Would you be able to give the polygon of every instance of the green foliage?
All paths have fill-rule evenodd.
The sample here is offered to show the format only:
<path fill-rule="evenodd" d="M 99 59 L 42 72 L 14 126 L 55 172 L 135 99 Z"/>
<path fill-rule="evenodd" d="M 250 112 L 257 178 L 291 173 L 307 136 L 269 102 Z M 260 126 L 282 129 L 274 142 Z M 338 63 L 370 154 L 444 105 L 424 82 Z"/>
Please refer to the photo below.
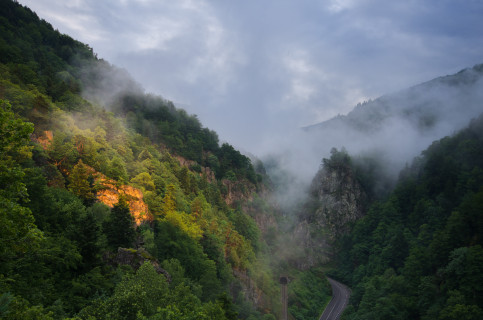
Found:
<path fill-rule="evenodd" d="M 136 273 L 136 275 L 132 277 L 127 276 L 116 288 L 113 296 L 107 304 L 106 312 L 107 318 L 120 317 L 123 319 L 135 319 L 139 311 L 144 315 L 150 315 L 155 313 L 157 307 L 163 299 L 167 290 L 167 282 L 163 275 L 158 275 L 150 263 L 145 263 Z"/>
<path fill-rule="evenodd" d="M 3 293 L 0 297 L 0 316 L 3 317 L 1 318 L 6 317 L 8 309 L 8 308 L 14 297 L 13 296 L 11 293 L 7 292 L 8 293 Z"/>
<path fill-rule="evenodd" d="M 191 288 L 192 293 L 199 297 L 201 297 L 202 292 L 200 291 L 202 290 L 201 286 L 191 279 L 185 276 L 185 270 L 181 264 L 179 260 L 172 258 L 171 259 L 163 261 L 162 266 L 166 271 L 170 274 L 171 278 L 170 288 L 174 288 L 180 285 L 187 286 Z"/>
<path fill-rule="evenodd" d="M 216 267 L 213 261 L 208 259 L 207 255 L 203 252 L 203 248 L 187 234 L 167 221 L 162 221 L 157 224 L 155 231 L 155 241 L 158 251 L 158 260 L 162 261 L 169 258 L 175 258 L 180 262 L 188 277 L 199 283 L 202 287 L 203 292 L 202 296 L 204 300 L 210 300 L 220 294 L 221 287 L 220 280 L 217 278 Z"/>
<path fill-rule="evenodd" d="M 260 231 L 253 218 L 242 212 L 237 212 L 232 215 L 232 220 L 234 224 L 236 230 L 246 239 L 250 242 L 256 253 L 260 248 Z"/>
<path fill-rule="evenodd" d="M 61 172 L 71 171 L 73 167 L 76 163 L 78 159 L 79 155 L 77 149 L 76 149 L 71 135 L 62 131 L 56 131 L 54 134 L 54 138 L 47 150 L 48 156 L 50 160 L 54 165 L 58 167 Z"/>
<path fill-rule="evenodd" d="M 353 285 L 352 306 L 346 313 L 346 319 L 475 319 L 481 315 L 483 305 L 482 272 L 481 267 L 483 263 L 482 240 L 483 178 L 480 173 L 483 168 L 483 115 L 471 122 L 470 127 L 451 137 L 447 137 L 435 142 L 415 160 L 412 166 L 405 169 L 395 190 L 385 201 L 373 204 L 365 217 L 356 223 L 350 235 L 340 239 L 339 269 L 334 275 Z"/>
<path fill-rule="evenodd" d="M 338 149 L 336 148 L 332 148 L 330 152 L 331 153 L 331 157 L 327 159 L 328 158 L 324 158 L 322 162 L 323 166 L 329 170 L 337 170 L 337 168 L 350 166 L 351 164 L 351 159 L 349 155 L 345 149 L 343 147 L 341 151 L 336 150 Z"/>
<path fill-rule="evenodd" d="M 253 250 L 261 246 L 259 232 L 253 220 L 241 212 L 231 221 L 232 211 L 224 201 L 222 179 L 229 179 L 244 186 L 260 182 L 249 159 L 227 144 L 220 146 L 217 134 L 201 125 L 198 119 L 161 98 L 139 93 L 124 93 L 117 96 L 108 112 L 98 105 L 81 97 L 79 93 L 99 90 L 110 96 L 103 74 L 120 72 L 116 68 L 97 58 L 89 47 L 55 31 L 52 26 L 15 1 L 0 1 L 0 98 L 9 100 L 13 106 L 1 101 L 0 126 L 0 312 L 9 319 L 113 318 L 152 319 L 236 319 L 236 307 L 227 294 L 234 281 L 233 268 L 244 271 L 250 268 L 256 259 Z M 127 183 L 140 190 L 151 214 L 158 219 L 136 228 L 126 202 L 131 200 L 131 195 L 110 209 L 96 200 L 99 194 L 110 187 L 102 185 L 104 179 L 116 189 Z M 145 265 L 134 274 L 131 267 L 114 264 L 118 246 L 144 253 L 146 259 L 158 258 L 173 275 L 173 283 L 167 286 L 162 275 L 156 275 Z M 262 288 L 270 288 L 270 272 L 265 272 L 257 280 Z M 179 165 L 178 155 L 190 161 L 188 166 Z M 236 303 L 248 303 L 244 297 Z"/>
<path fill-rule="evenodd" d="M 218 155 L 220 166 L 218 171 L 216 171 L 217 178 L 233 179 L 238 178 L 245 178 L 256 185 L 257 182 L 256 174 L 249 158 L 243 155 L 238 151 L 234 149 L 230 144 L 224 143 L 221 147 L 216 153 Z"/>
<path fill-rule="evenodd" d="M 156 187 L 154 182 L 149 173 L 145 172 L 141 172 L 135 177 L 131 179 L 131 184 L 145 191 L 154 191 Z"/>
<path fill-rule="evenodd" d="M 99 225 L 96 220 L 93 213 L 90 211 L 85 211 L 87 212 L 79 217 L 79 224 L 77 230 L 77 234 L 74 238 L 76 242 L 86 268 L 93 267 L 98 260 L 100 252 L 100 242 L 101 232 Z"/>
<path fill-rule="evenodd" d="M 154 232 L 149 228 L 145 228 L 141 233 L 143 238 L 144 244 L 145 249 L 152 255 L 156 256 L 157 254 L 157 248 L 154 239 Z"/>
<path fill-rule="evenodd" d="M 220 148 L 217 134 L 206 128 L 202 128 L 200 123 L 196 116 L 191 116 L 181 109 L 176 109 L 172 102 L 157 97 L 135 94 L 124 94 L 112 107 L 115 112 L 125 117 L 128 126 L 143 135 L 150 138 L 153 142 L 162 143 L 168 146 L 173 152 L 198 163 L 192 167 L 197 171 L 202 171 L 199 165 L 206 166 L 212 169 L 218 179 L 226 178 L 227 179 L 244 178 L 255 184 L 259 183 L 258 179 L 250 160 L 225 142 Z"/>
<path fill-rule="evenodd" d="M 123 183 L 128 181 L 128 177 L 125 163 L 120 156 L 115 156 L 110 163 L 110 165 L 108 171 L 108 176 Z"/>
<path fill-rule="evenodd" d="M 80 92 L 79 82 L 73 76 L 80 76 L 79 71 L 71 67 L 70 63 L 95 59 L 91 48 L 73 39 L 54 30 L 51 25 L 44 21 L 39 19 L 35 13 L 13 1 L 1 1 L 0 8 L 2 19 L 0 37 L 0 63 L 7 64 L 13 81 L 22 85 L 34 85 L 42 89 L 42 91 L 60 102 L 71 94 Z"/>
<path fill-rule="evenodd" d="M 215 132 L 202 128 L 200 123 L 196 116 L 189 116 L 183 109 L 176 109 L 172 102 L 163 99 L 158 97 L 135 94 L 124 94 L 113 106 L 114 110 L 125 116 L 129 126 L 139 133 L 149 138 L 155 142 L 162 142 L 175 152 L 189 159 L 194 160 L 200 163 L 203 161 L 203 151 L 208 152 L 214 152 L 219 148 L 218 143 L 218 137 Z"/>
<path fill-rule="evenodd" d="M 222 319 L 249 318 L 274 319 L 270 314 L 263 315 L 248 301 L 233 276 L 233 269 L 249 274 L 272 301 L 279 300 L 269 263 L 263 260 L 266 248 L 254 220 L 241 210 L 229 209 L 222 197 L 227 191 L 221 180 L 259 187 L 263 167 L 259 162 L 255 172 L 251 160 L 225 142 L 220 146 L 217 134 L 202 126 L 198 119 L 163 98 L 133 92 L 119 94 L 107 111 L 79 96 L 81 89 L 94 88 L 109 96 L 102 74 L 120 72 L 105 61 L 98 60 L 90 47 L 60 33 L 30 10 L 13 1 L 0 1 L 0 98 L 11 102 L 0 101 L 0 315 L 7 319 L 45 319 L 75 317 L 82 319 Z M 436 142 L 402 173 L 400 182 L 391 195 L 372 205 L 366 217 L 356 223 L 350 235 L 339 239 L 339 277 L 353 285 L 353 299 L 345 317 L 353 319 L 476 319 L 482 317 L 483 213 L 483 119 L 474 120 L 468 130 Z M 129 183 L 143 192 L 144 200 L 157 220 L 136 230 L 127 205 L 122 199 L 112 210 L 94 201 L 97 189 L 92 172 L 101 173 L 114 180 L 116 186 Z M 291 284 L 291 312 L 297 318 L 318 316 L 318 308 L 328 297 L 322 275 L 313 270 L 302 274 Z M 113 265 L 100 257 L 108 250 L 116 252 L 118 247 L 132 247 L 135 239 L 160 261 L 173 278 L 171 285 L 147 263 L 134 273 L 129 267 Z M 328 168 L 351 167 L 366 190 L 378 195 L 385 186 L 374 179 L 379 163 L 365 159 L 351 159 L 345 150 L 334 150 L 324 164 Z M 250 213 L 269 213 L 262 202 L 249 206 Z M 189 167 L 181 166 L 171 153 L 189 160 Z M 235 292 L 235 307 L 226 292 Z"/>
<path fill-rule="evenodd" d="M 8 304 L 8 309 L 2 317 L 2 319 L 9 320 L 54 320 L 53 313 L 46 310 L 41 306 L 31 306 L 26 300 L 19 297 L 17 297 Z"/>
<path fill-rule="evenodd" d="M 25 172 L 20 165 L 19 162 L 30 156 L 28 146 L 29 134 L 33 131 L 32 124 L 24 122 L 16 117 L 13 113 L 9 104 L 0 99 L 0 262 L 7 257 L 28 251 L 41 239 L 42 235 L 34 223 L 34 218 L 31 211 L 24 205 L 28 200 L 28 196 L 26 186 L 24 182 Z"/>
<path fill-rule="evenodd" d="M 100 226 L 109 218 L 110 212 L 110 208 L 106 205 L 100 202 L 97 202 L 87 209 L 90 215 L 91 213 L 97 225 Z"/>
<path fill-rule="evenodd" d="M 169 319 L 226 319 L 219 303 L 210 303 L 202 304 L 198 298 L 191 293 L 189 288 L 181 283 L 170 289 L 164 276 L 157 274 L 151 263 L 144 263 L 134 275 L 125 277 L 117 286 L 113 296 L 106 300 L 99 300 L 96 304 L 81 311 L 80 316 L 83 320 L 92 317 L 96 317 L 96 319 Z"/>
<path fill-rule="evenodd" d="M 118 247 L 128 248 L 132 245 L 135 237 L 134 220 L 130 213 L 128 205 L 125 199 L 121 197 L 116 205 L 112 208 L 110 218 L 103 223 L 103 229 L 106 235 L 109 248 L 115 252 L 117 252 Z"/>
<path fill-rule="evenodd" d="M 331 290 L 330 285 L 321 271 L 316 269 L 312 269 L 307 271 L 301 272 L 289 283 L 289 313 L 296 319 L 313 319 L 317 318 L 322 314 L 324 306 L 329 302 L 331 295 Z"/>
<path fill-rule="evenodd" d="M 88 167 L 82 162 L 81 158 L 78 163 L 74 167 L 72 171 L 69 176 L 69 190 L 78 196 L 88 201 L 92 201 L 95 197 L 93 190 L 93 184 L 88 180 L 92 179 L 92 173 L 90 173 Z"/>

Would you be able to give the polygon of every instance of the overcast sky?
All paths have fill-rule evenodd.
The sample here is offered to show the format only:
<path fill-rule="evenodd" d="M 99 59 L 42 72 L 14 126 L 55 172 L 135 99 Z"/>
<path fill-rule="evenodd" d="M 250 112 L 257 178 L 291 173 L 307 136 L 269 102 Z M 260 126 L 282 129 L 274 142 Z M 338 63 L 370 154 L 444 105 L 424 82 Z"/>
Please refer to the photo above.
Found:
<path fill-rule="evenodd" d="M 242 0 L 69 0 L 19 0 L 61 32 L 90 45 L 99 57 L 125 69 L 149 92 L 161 95 L 198 117 L 203 125 L 219 133 L 220 139 L 246 151 L 262 156 L 269 143 L 283 142 L 290 130 L 328 119 L 338 114 L 346 114 L 359 102 L 402 89 L 483 62 L 483 0 Z"/>

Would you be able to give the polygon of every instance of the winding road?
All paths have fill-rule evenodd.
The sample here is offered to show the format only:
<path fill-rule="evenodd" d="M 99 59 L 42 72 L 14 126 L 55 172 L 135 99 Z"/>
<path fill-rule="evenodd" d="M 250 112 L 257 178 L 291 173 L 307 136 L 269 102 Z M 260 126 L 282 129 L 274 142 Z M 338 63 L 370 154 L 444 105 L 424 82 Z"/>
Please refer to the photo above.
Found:
<path fill-rule="evenodd" d="M 332 298 L 321 316 L 318 320 L 337 320 L 348 303 L 350 295 L 350 291 L 348 287 L 330 278 L 327 278 L 332 288 Z"/>

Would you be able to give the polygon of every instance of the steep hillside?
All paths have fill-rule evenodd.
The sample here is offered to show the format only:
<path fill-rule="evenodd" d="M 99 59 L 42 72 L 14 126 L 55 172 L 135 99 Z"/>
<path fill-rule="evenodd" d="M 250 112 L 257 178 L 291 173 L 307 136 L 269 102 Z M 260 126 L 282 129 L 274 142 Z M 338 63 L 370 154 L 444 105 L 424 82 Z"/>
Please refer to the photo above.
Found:
<path fill-rule="evenodd" d="M 293 241 L 304 249 L 305 255 L 297 257 L 293 262 L 299 269 L 306 269 L 325 264 L 333 260 L 336 254 L 336 241 L 350 232 L 355 222 L 362 218 L 366 213 L 369 205 L 374 200 L 373 187 L 370 176 L 375 174 L 367 168 L 367 159 L 352 158 L 345 149 L 339 150 L 332 148 L 330 158 L 323 159 L 319 170 L 313 179 L 306 198 L 299 206 L 294 224 Z"/>
<path fill-rule="evenodd" d="M 483 315 L 483 248 L 483 114 L 470 123 L 469 127 L 452 136 L 436 141 L 417 158 L 402 173 L 395 189 L 386 200 L 373 203 L 368 210 L 366 216 L 356 222 L 350 233 L 339 238 L 337 271 L 333 274 L 352 286 L 351 306 L 345 314 L 344 319 L 480 319 Z"/>
<path fill-rule="evenodd" d="M 329 268 L 337 261 L 333 276 L 353 287 L 352 303 L 345 315 L 345 319 L 476 319 L 482 315 L 481 288 L 470 284 L 479 282 L 481 251 L 481 218 L 480 197 L 482 186 L 483 116 L 476 117 L 481 113 L 483 67 L 479 65 L 452 76 L 439 78 L 418 86 L 359 105 L 353 112 L 307 129 L 307 134 L 315 138 L 317 148 L 343 147 L 339 150 L 332 148 L 330 157 L 324 159 L 307 192 L 306 198 L 298 208 L 292 240 L 304 249 L 305 254 L 292 257 L 292 263 L 303 269 L 323 265 Z M 420 151 L 424 152 L 409 166 L 409 157 Z M 472 118 L 470 127 L 456 134 L 465 124 Z M 439 140 L 448 133 L 453 135 Z"/>
<path fill-rule="evenodd" d="M 278 285 L 267 261 L 267 247 L 253 216 L 260 221 L 273 221 L 262 217 L 264 213 L 271 215 L 272 208 L 256 193 L 268 192 L 262 166 L 257 174 L 251 161 L 227 143 L 220 145 L 216 133 L 202 126 L 198 120 L 164 99 L 145 94 L 126 73 L 97 58 L 91 48 L 56 31 L 33 12 L 13 1 L 0 0 L 0 226 L 0 317 L 7 319 L 153 319 L 157 318 L 198 319 L 272 318 L 280 309 Z M 257 211 L 254 199 L 264 207 L 264 212 Z"/>

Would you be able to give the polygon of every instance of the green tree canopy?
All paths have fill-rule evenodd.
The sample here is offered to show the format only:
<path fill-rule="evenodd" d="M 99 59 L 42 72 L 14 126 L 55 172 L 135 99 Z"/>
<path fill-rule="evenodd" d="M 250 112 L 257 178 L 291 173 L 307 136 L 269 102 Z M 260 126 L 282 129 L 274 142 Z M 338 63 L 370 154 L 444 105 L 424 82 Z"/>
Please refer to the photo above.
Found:
<path fill-rule="evenodd" d="M 123 197 L 120 197 L 118 203 L 112 208 L 110 216 L 103 224 L 103 229 L 107 237 L 108 244 L 111 250 L 117 251 L 119 247 L 129 248 L 133 243 L 135 237 L 134 220 L 130 212 L 129 207 L 126 201 Z"/>
<path fill-rule="evenodd" d="M 7 102 L 0 100 L 0 262 L 7 256 L 14 255 L 26 251 L 38 242 L 42 235 L 35 225 L 32 213 L 25 205 L 28 200 L 28 196 L 26 186 L 24 182 L 25 172 L 19 163 L 30 156 L 28 147 L 29 137 L 33 130 L 33 124 L 25 122 L 15 116 Z"/>

